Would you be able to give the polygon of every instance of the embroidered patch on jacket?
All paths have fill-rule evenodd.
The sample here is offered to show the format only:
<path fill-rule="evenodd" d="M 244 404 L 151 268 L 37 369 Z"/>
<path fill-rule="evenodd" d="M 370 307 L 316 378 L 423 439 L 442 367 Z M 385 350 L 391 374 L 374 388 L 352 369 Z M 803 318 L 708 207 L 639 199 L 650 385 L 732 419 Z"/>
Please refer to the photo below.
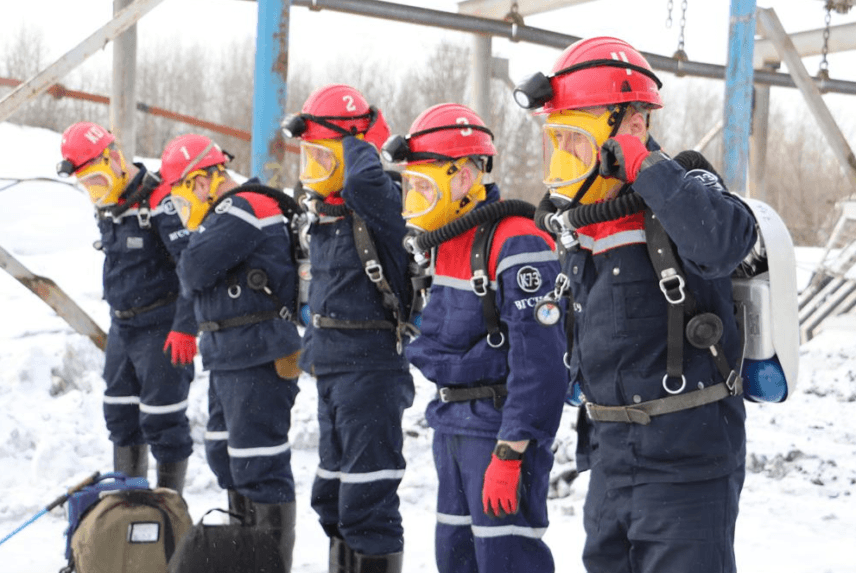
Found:
<path fill-rule="evenodd" d="M 542 284 L 542 278 L 539 270 L 531 266 L 522 266 L 517 273 L 517 282 L 519 287 L 525 292 L 531 293 L 539 290 Z"/>
<path fill-rule="evenodd" d="M 142 237 L 128 237 L 126 240 L 126 248 L 131 249 L 142 249 L 144 246 L 144 242 Z"/>
<path fill-rule="evenodd" d="M 221 214 L 227 212 L 231 208 L 232 204 L 232 198 L 230 197 L 225 199 L 215 207 L 215 213 Z"/>
<path fill-rule="evenodd" d="M 175 215 L 177 212 L 171 198 L 166 198 L 161 204 L 164 211 L 167 215 Z"/>

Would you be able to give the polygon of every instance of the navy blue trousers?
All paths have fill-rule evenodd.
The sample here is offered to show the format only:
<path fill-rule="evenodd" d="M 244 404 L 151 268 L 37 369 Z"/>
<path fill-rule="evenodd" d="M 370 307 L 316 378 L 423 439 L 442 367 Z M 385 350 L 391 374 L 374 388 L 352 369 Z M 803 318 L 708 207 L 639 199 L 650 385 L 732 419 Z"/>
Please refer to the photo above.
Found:
<path fill-rule="evenodd" d="M 329 536 L 339 536 L 356 552 L 368 555 L 384 555 L 403 551 L 403 530 L 397 490 L 405 470 L 405 461 L 402 453 L 403 439 L 401 422 L 404 410 L 412 405 L 414 394 L 413 380 L 408 371 L 385 371 L 353 372 L 318 376 L 319 466 L 312 490 L 311 502 L 322 526 Z"/>
<path fill-rule="evenodd" d="M 433 450 L 438 479 L 437 524 L 435 538 L 435 553 L 439 573 L 551 573 L 555 569 L 551 551 L 541 539 L 548 525 L 547 506 L 549 475 L 553 462 L 553 455 L 549 444 L 530 443 L 525 453 L 520 480 L 518 513 L 501 518 L 490 517 L 483 512 L 482 493 L 485 473 L 495 445 L 495 439 L 448 434 L 435 431 Z"/>
<path fill-rule="evenodd" d="M 114 321 L 109 329 L 103 374 L 106 384 L 103 406 L 105 421 L 112 442 L 120 447 L 148 444 L 156 461 L 169 463 L 184 460 L 192 453 L 192 444 L 186 412 L 189 387 L 194 375 L 193 365 L 175 368 L 162 350 L 171 327 L 169 323 L 140 327 L 121 326 Z"/>
<path fill-rule="evenodd" d="M 672 571 L 700 573 L 734 573 L 736 569 L 733 545 L 739 498 L 745 473 L 743 469 L 721 478 L 697 482 L 679 483 L 653 483 L 610 489 L 604 486 L 604 476 L 596 467 L 592 471 L 584 509 L 584 525 L 586 533 L 583 560 L 587 573 L 660 573 Z"/>
<path fill-rule="evenodd" d="M 233 490 L 256 502 L 268 504 L 279 504 L 295 501 L 294 481 L 290 463 L 291 453 L 288 438 L 292 407 L 299 389 L 295 379 L 283 379 L 276 373 L 274 362 L 239 370 L 216 370 L 210 372 L 209 391 L 209 417 L 205 439 L 206 453 L 209 466 L 217 477 L 221 488 Z"/>

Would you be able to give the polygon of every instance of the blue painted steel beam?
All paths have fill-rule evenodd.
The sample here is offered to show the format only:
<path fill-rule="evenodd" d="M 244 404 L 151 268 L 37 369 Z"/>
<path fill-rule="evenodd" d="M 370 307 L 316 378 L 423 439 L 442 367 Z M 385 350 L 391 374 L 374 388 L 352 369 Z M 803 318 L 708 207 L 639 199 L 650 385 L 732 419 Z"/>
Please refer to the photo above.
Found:
<path fill-rule="evenodd" d="M 276 188 L 284 188 L 283 163 L 285 145 L 280 128 L 280 123 L 286 111 L 288 62 L 289 14 L 292 0 L 258 0 L 258 18 L 254 75 L 253 114 L 251 142 L 251 173 L 264 183 Z M 232 89 L 241 89 L 237 85 Z"/>
<path fill-rule="evenodd" d="M 723 127 L 723 153 L 724 179 L 729 190 L 741 195 L 746 195 L 749 157 L 749 139 L 752 116 L 753 81 L 753 54 L 756 23 L 755 15 L 756 7 L 756 0 L 732 0 L 730 14 L 728 56 L 725 77 L 725 99 Z"/>

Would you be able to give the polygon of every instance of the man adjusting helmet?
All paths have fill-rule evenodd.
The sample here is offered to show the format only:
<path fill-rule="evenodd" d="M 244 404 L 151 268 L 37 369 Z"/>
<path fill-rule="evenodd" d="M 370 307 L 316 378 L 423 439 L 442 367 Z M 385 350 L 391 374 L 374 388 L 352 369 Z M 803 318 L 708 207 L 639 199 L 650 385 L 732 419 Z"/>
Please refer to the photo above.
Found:
<path fill-rule="evenodd" d="M 534 219 L 559 237 L 568 251 L 563 261 L 563 280 L 556 289 L 574 300 L 568 345 L 574 404 L 586 406 L 578 421 L 577 469 L 591 472 L 583 517 L 587 537 L 582 559 L 588 571 L 689 571 L 717 573 L 734 572 L 734 530 L 745 467 L 745 416 L 739 371 L 741 342 L 733 310 L 730 276 L 756 242 L 755 221 L 747 206 L 718 185 L 711 187 L 665 155 L 648 131 L 650 112 L 663 106 L 659 93 L 660 82 L 642 56 L 630 45 L 616 38 L 600 37 L 578 41 L 561 54 L 548 77 L 538 73 L 516 89 L 515 98 L 523 107 L 548 115 L 544 130 L 544 182 L 549 190 Z"/>

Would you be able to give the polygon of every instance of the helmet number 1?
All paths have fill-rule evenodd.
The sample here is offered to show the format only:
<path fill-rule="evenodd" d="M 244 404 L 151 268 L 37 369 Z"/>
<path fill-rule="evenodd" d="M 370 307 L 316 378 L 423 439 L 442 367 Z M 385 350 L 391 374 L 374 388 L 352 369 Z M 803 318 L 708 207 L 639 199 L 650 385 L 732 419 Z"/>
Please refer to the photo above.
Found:
<path fill-rule="evenodd" d="M 188 151 L 185 146 L 180 146 L 179 151 L 184 155 L 185 159 L 189 161 L 191 158 Z"/>
<path fill-rule="evenodd" d="M 354 99 L 352 95 L 345 95 L 342 99 L 346 104 L 345 109 L 348 111 L 354 111 L 356 110 L 356 106 L 354 104 Z"/>
<path fill-rule="evenodd" d="M 464 117 L 460 117 L 456 119 L 456 124 L 469 125 L 468 119 Z M 473 130 L 471 128 L 467 128 L 460 131 L 462 136 L 468 136 L 472 135 Z"/>

